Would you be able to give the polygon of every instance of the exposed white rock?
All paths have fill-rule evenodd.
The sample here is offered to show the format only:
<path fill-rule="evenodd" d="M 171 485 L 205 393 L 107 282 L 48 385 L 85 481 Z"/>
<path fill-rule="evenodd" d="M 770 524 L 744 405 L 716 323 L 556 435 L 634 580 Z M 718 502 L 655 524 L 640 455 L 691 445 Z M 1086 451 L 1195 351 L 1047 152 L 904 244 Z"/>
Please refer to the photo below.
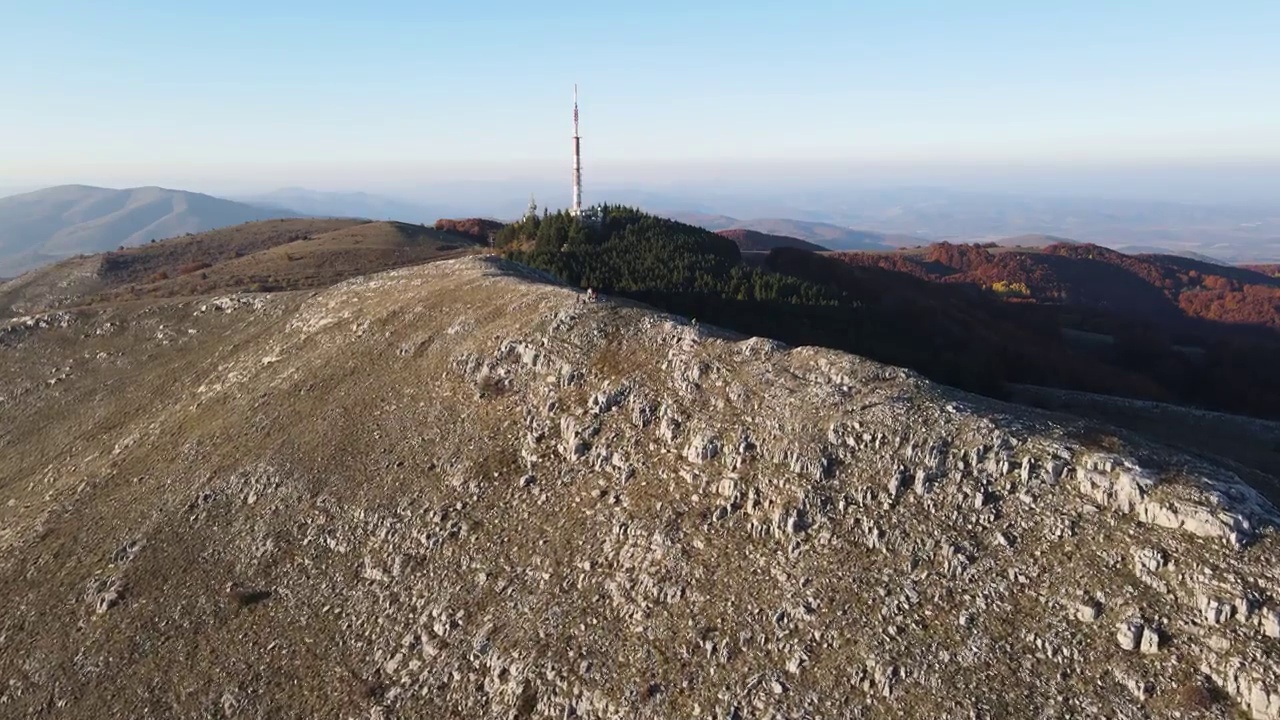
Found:
<path fill-rule="evenodd" d="M 247 309 L 254 311 L 260 311 L 266 307 L 267 301 L 265 296 L 256 294 L 241 294 L 218 297 L 203 303 L 198 306 L 194 314 L 198 315 L 215 311 L 225 313 L 234 312 L 238 310 Z"/>
<path fill-rule="evenodd" d="M 1095 455 L 1082 458 L 1077 469 L 1077 475 L 1080 491 L 1101 505 L 1111 507 L 1122 513 L 1130 513 L 1141 504 L 1146 495 L 1155 484 L 1154 478 L 1148 473 L 1135 466 L 1130 465 L 1117 469 L 1121 461 L 1116 457 Z"/>
<path fill-rule="evenodd" d="M 1200 602 L 1205 621 L 1212 625 L 1220 625 L 1226 623 L 1234 617 L 1236 612 L 1236 607 L 1234 603 L 1207 596 L 1201 596 Z"/>
<path fill-rule="evenodd" d="M 1154 573 L 1164 568 L 1167 560 L 1165 555 L 1160 549 L 1147 547 L 1138 549 L 1135 553 L 1135 562 L 1138 572 L 1147 572 Z"/>
<path fill-rule="evenodd" d="M 1168 700 L 1184 680 L 1205 668 L 1235 703 L 1212 712 L 1274 718 L 1280 703 L 1280 548 L 1274 511 L 1231 470 L 1126 436 L 1097 443 L 1098 428 L 956 392 L 904 371 L 832 351 L 744 339 L 625 303 L 578 304 L 576 290 L 542 283 L 541 274 L 490 258 L 386 272 L 315 293 L 271 295 L 269 312 L 193 315 L 191 302 L 150 310 L 105 309 L 117 329 L 101 336 L 74 325 L 26 332 L 0 354 L 0 433 L 6 448 L 44 448 L 0 462 L 0 585 L 12 596 L 0 618 L 0 657 L 0 715 L 96 716 L 289 715 L 296 698 L 314 698 L 316 717 L 702 717 L 1190 717 Z M 233 579 L 272 590 L 253 608 L 230 604 L 222 589 Z M 174 331 L 161 368 L 148 367 L 158 327 Z M 190 672 L 192 647 L 214 675 Z M 92 329 L 107 321 L 85 308 L 79 322 Z M 36 393 L 8 381 L 29 372 Z M 474 392 L 486 377 L 502 392 Z"/>
<path fill-rule="evenodd" d="M 900 469 L 892 475 L 888 483 L 888 492 L 890 499 L 896 498 L 906 486 L 907 478 L 906 472 Z"/>
<path fill-rule="evenodd" d="M 1259 614 L 1259 625 L 1264 635 L 1270 638 L 1280 638 L 1280 611 L 1275 608 L 1264 608 Z"/>
<path fill-rule="evenodd" d="M 1209 506 L 1182 501 L 1172 500 L 1167 502 L 1147 501 L 1140 503 L 1137 508 L 1138 519 L 1162 527 L 1184 530 L 1198 536 L 1222 539 L 1236 547 L 1242 546 L 1252 535 L 1252 522 L 1240 513 L 1224 512 Z"/>
<path fill-rule="evenodd" d="M 691 440 L 685 451 L 685 457 L 690 462 L 698 464 L 708 462 L 719 455 L 719 442 L 712 436 L 704 434 L 695 437 Z"/>
<path fill-rule="evenodd" d="M 976 509 L 981 509 L 986 506 L 989 501 L 989 494 L 983 490 L 974 491 L 973 500 L 973 507 Z"/>
<path fill-rule="evenodd" d="M 1220 665 L 1209 665 L 1203 670 L 1255 720 L 1280 720 L 1280 691 L 1274 679 L 1265 679 L 1259 676 L 1257 670 L 1249 667 L 1247 663 L 1237 659 L 1231 659 Z"/>
<path fill-rule="evenodd" d="M 1135 619 L 1130 619 L 1120 623 L 1117 627 L 1116 638 L 1118 643 L 1123 650 L 1130 651 L 1137 650 L 1142 641 L 1144 629 L 1143 623 L 1139 620 Z"/>
<path fill-rule="evenodd" d="M 1101 606 L 1096 600 L 1088 599 L 1090 600 L 1081 601 L 1074 603 L 1074 613 L 1076 618 L 1083 622 L 1095 622 L 1101 615 Z"/>
<path fill-rule="evenodd" d="M 1154 654 L 1160 651 L 1163 639 L 1161 630 L 1155 627 L 1149 626 L 1143 626 L 1141 638 L 1140 649 L 1143 654 Z"/>

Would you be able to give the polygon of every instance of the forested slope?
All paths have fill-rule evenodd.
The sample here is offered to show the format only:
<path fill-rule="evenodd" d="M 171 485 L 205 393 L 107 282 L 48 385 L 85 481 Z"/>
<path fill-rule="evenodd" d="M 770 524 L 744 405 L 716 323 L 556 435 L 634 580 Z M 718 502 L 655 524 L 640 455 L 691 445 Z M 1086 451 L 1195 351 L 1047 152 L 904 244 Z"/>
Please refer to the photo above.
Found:
<path fill-rule="evenodd" d="M 1000 398 L 1012 382 L 1170 402 L 1268 417 L 1280 415 L 1280 384 L 1266 368 L 1280 359 L 1280 349 L 1250 335 L 1205 333 L 1195 348 L 1180 345 L 1197 324 L 1161 325 L 1183 317 L 1173 299 L 1147 281 L 1127 281 L 1130 271 L 1115 263 L 1102 263 L 1103 287 L 1108 274 L 1126 278 L 1126 285 L 1105 290 L 1099 301 L 1076 304 L 1058 281 L 1090 270 L 1071 254 L 1083 245 L 1052 249 L 1039 264 L 1023 253 L 994 254 L 972 246 L 938 246 L 922 259 L 902 255 L 824 256 L 790 248 L 774 249 L 760 268 L 745 266 L 733 241 L 689 225 L 611 205 L 599 225 L 581 222 L 566 213 L 527 217 L 497 233 L 496 245 L 512 258 L 547 271 L 572 284 L 630 297 L 700 320 L 794 344 L 837 348 L 916 370 L 935 380 Z M 1004 302 L 1012 294 L 1031 300 L 1037 291 L 1044 302 Z M 1080 343 L 1082 334 L 1099 342 Z"/>

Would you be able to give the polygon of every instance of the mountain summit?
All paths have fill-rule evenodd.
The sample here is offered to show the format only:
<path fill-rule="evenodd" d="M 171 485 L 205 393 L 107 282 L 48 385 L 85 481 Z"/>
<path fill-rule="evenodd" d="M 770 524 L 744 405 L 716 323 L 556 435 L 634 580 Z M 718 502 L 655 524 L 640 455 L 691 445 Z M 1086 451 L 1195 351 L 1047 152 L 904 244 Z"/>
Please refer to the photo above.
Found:
<path fill-rule="evenodd" d="M 612 297 L 598 302 L 527 267 L 495 258 L 465 258 L 355 278 L 322 290 L 106 304 L 16 319 L 0 330 L 0 572 L 1 703 L 15 717 L 47 711 L 70 717 L 342 716 L 511 718 L 748 717 L 1280 717 L 1280 550 L 1275 509 L 1249 485 L 1264 479 L 1225 461 L 1195 457 L 1111 429 L 950 390 L 909 372 L 851 355 L 736 335 Z"/>
<path fill-rule="evenodd" d="M 165 238 L 256 220 L 298 216 L 296 211 L 260 207 L 226 200 L 202 194 L 156 187 L 144 187 L 120 190 L 79 185 L 65 185 L 23 194 L 0 198 L 0 276 L 10 276 L 55 260 L 82 253 L 94 253 Z"/>

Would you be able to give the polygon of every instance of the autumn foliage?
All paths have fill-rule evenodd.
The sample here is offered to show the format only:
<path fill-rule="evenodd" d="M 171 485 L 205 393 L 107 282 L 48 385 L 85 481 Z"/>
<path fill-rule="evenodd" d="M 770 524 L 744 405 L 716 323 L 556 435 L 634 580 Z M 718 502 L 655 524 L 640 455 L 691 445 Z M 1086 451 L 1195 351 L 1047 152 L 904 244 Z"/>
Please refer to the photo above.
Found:
<path fill-rule="evenodd" d="M 453 233 L 486 242 L 501 229 L 504 227 L 503 223 L 481 218 L 469 218 L 467 219 L 439 219 L 435 224 L 435 229 L 440 231 Z"/>
<path fill-rule="evenodd" d="M 931 281 L 970 284 L 993 290 L 999 295 L 1031 298 L 1037 302 L 1071 304 L 1104 309 L 1181 329 L 1190 327 L 1185 319 L 1280 329 L 1280 281 L 1271 265 L 1254 268 L 1227 267 L 1179 257 L 1159 255 L 1127 255 L 1098 245 L 1062 243 L 1051 245 L 1038 252 L 1004 250 L 973 245 L 939 243 L 928 247 L 923 254 L 850 252 L 837 255 L 843 262 L 904 272 Z"/>
<path fill-rule="evenodd" d="M 1032 251 L 940 243 L 921 250 L 892 253 L 842 253 L 830 256 L 853 268 L 899 272 L 898 286 L 912 289 L 913 299 L 953 311 L 969 293 L 979 293 L 1008 309 L 1001 315 L 969 298 L 963 312 L 982 328 L 998 328 L 987 336 L 1006 359 L 1021 356 L 999 371 L 1005 380 L 1159 399 L 1246 414 L 1280 418 L 1280 384 L 1273 369 L 1280 366 L 1280 280 L 1261 268 L 1226 267 L 1174 256 L 1124 254 L 1095 245 L 1063 243 Z M 1053 340 L 1034 333 L 1048 328 Z M 865 285 L 865 279 L 843 282 Z"/>

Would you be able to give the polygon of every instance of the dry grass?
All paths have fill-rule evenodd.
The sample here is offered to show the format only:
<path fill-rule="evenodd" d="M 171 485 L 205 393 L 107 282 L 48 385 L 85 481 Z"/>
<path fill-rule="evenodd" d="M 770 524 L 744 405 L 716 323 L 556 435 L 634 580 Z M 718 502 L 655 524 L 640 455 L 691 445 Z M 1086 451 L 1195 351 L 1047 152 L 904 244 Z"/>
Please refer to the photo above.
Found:
<path fill-rule="evenodd" d="M 0 316 L 23 314 L 41 310 L 147 299 L 175 298 L 239 292 L 270 292 L 321 288 L 352 277 L 403 266 L 463 256 L 480 251 L 481 244 L 458 235 L 406 223 L 306 219 L 257 222 L 68 261 L 34 272 L 30 281 L 0 294 Z M 78 282 L 67 281 L 73 273 Z"/>
<path fill-rule="evenodd" d="M 1173 704 L 1176 709 L 1186 712 L 1197 713 L 1208 712 L 1231 706 L 1231 700 L 1210 678 L 1199 676 L 1177 686 L 1174 691 Z"/>

